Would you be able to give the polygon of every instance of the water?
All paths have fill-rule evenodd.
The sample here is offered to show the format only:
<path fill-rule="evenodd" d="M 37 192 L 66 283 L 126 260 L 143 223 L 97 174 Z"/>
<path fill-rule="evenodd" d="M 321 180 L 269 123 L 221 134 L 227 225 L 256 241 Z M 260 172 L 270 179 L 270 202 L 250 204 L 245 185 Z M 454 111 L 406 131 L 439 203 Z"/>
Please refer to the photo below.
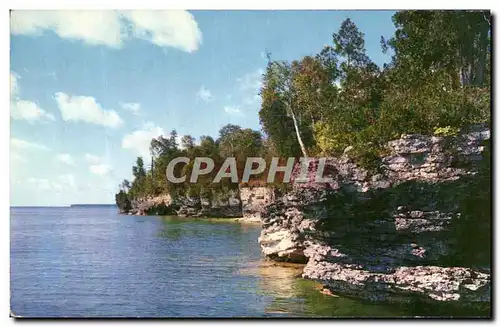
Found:
<path fill-rule="evenodd" d="M 261 227 L 220 220 L 211 221 L 170 217 L 119 216 L 114 207 L 75 207 L 71 208 L 11 208 L 11 311 L 17 315 L 28 317 L 270 317 L 410 316 L 416 312 L 397 306 L 367 304 L 349 299 L 324 295 L 318 292 L 318 284 L 297 278 L 301 267 L 281 267 L 262 260 L 257 240 Z"/>

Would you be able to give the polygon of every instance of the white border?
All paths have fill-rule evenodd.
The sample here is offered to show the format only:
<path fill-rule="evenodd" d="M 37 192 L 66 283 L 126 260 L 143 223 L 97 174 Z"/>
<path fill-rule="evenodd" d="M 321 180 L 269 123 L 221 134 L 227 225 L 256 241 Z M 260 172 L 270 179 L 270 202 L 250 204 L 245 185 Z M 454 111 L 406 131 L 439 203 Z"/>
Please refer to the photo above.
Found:
<path fill-rule="evenodd" d="M 212 0 L 208 1 L 198 0 L 186 0 L 182 1 L 166 0 L 143 0 L 139 1 L 127 0 L 120 1 L 84 0 L 57 0 L 43 1 L 43 5 L 38 0 L 20 0 L 16 1 L 11 1 L 10 9 L 112 9 L 120 8 L 121 9 L 189 9 L 194 10 L 199 9 L 208 10 L 237 9 L 241 10 L 254 9 L 273 9 L 288 10 L 292 9 L 317 10 L 321 9 L 326 10 L 334 9 L 339 10 L 385 10 L 410 9 L 492 9 L 496 1 L 489 0 L 467 1 L 460 0 L 454 1 L 441 1 L 423 0 L 412 3 L 409 7 L 407 2 L 394 0 L 372 1 L 361 0 L 339 1 L 310 0 L 306 1 L 288 1 L 242 0 L 238 1 L 224 0 Z"/>
<path fill-rule="evenodd" d="M 9 13 L 8 9 L 139 9 L 287 9 L 370 9 L 374 10 L 391 9 L 492 9 L 494 14 L 499 13 L 497 9 L 499 1 L 485 1 L 481 0 L 469 1 L 458 0 L 450 1 L 443 1 L 421 0 L 417 2 L 410 3 L 399 0 L 370 1 L 362 0 L 336 1 L 322 1 L 316 0 L 296 1 L 242 0 L 237 1 L 225 0 L 213 0 L 209 1 L 195 0 L 174 1 L 170 0 L 143 0 L 139 1 L 123 0 L 119 1 L 85 0 L 72 1 L 66 0 L 53 0 L 41 2 L 34 0 L 26 0 L 10 1 L 2 1 L 2 6 L 7 5 L 1 12 L 1 21 L 2 66 L 3 86 L 0 90 L 3 105 L 1 112 L 3 116 L 1 120 L 0 132 L 2 135 L 0 145 L 0 153 L 7 154 L 1 162 L 3 172 L 5 172 L 10 161 L 9 156 L 9 133 L 10 125 L 9 104 L 10 84 L 7 78 L 10 65 Z M 13 324 L 15 320 L 8 318 L 10 305 L 9 280 L 10 259 L 9 246 L 9 193 L 10 185 L 6 182 L 7 178 L 3 178 L 0 184 L 1 194 L 1 222 L 2 242 L 1 259 L 2 266 L 0 314 L 0 320 L 3 326 Z M 248 321 L 249 324 L 266 324 L 273 323 L 273 321 Z M 195 322 L 164 321 L 170 324 L 190 324 Z M 426 325 L 430 326 L 440 324 L 436 321 L 425 321 Z M 495 236 L 499 235 L 498 231 L 500 222 L 496 221 L 495 226 Z M 71 326 L 76 322 L 58 322 L 63 326 Z M 495 37 L 494 44 L 498 44 L 498 35 L 496 27 L 494 33 Z M 495 288 L 498 288 L 497 275 L 495 270 L 494 282 Z M 499 147 L 495 139 L 494 153 L 498 153 Z M 343 325 L 350 322 L 342 321 L 336 321 L 332 323 Z M 498 95 L 499 87 L 497 82 L 493 93 Z M 498 252 L 495 246 L 495 262 L 498 263 Z M 291 323 L 309 324 L 310 321 L 297 321 Z M 497 124 L 500 114 L 495 114 L 495 126 Z M 498 61 L 495 65 L 495 77 L 498 72 Z M 107 322 L 120 325 L 123 321 Z M 43 321 L 39 324 L 51 324 L 51 321 Z M 241 322 L 235 321 L 228 321 L 232 324 Z M 141 325 L 148 322 L 134 322 Z M 495 294 L 495 304 L 499 301 Z M 495 201 L 499 193 L 495 192 Z M 397 325 L 403 321 L 394 321 Z M 329 324 L 333 321 L 322 321 Z M 93 322 L 100 325 L 104 322 Z M 220 321 L 214 321 L 217 325 Z M 497 185 L 495 180 L 495 191 Z M 499 21 L 495 21 L 497 26 Z M 495 48 L 494 53 L 498 53 Z M 354 324 L 362 323 L 358 321 Z M 384 321 L 379 323 L 388 323 Z"/>

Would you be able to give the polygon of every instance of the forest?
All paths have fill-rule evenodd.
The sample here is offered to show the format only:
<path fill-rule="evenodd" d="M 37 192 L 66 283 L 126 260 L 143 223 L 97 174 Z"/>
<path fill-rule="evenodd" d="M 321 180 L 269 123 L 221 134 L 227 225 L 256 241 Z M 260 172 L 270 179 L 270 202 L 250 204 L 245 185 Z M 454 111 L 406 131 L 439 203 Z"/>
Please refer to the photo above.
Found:
<path fill-rule="evenodd" d="M 408 11 L 396 12 L 392 18 L 395 28 L 395 34 L 387 39 L 380 37 L 381 51 L 392 54 L 391 62 L 378 67 L 366 53 L 364 35 L 349 17 L 342 22 L 338 31 L 332 34 L 331 44 L 317 50 L 317 54 L 300 58 L 290 62 L 273 58 L 272 53 L 267 53 L 267 66 L 262 77 L 260 116 L 261 131 L 254 130 L 230 124 L 223 126 L 216 137 L 204 135 L 197 142 L 193 136 L 185 135 L 178 145 L 176 132 L 150 140 L 151 167 L 145 167 L 144 158 L 138 157 L 132 168 L 133 181 L 123 180 L 115 199 L 120 208 L 129 205 L 130 200 L 167 193 L 172 196 L 227 197 L 230 191 L 242 186 L 225 177 L 218 183 L 211 183 L 214 177 L 210 174 L 200 176 L 197 183 L 168 184 L 165 174 L 167 164 L 175 157 L 211 157 L 219 167 L 227 157 L 236 157 L 238 171 L 242 171 L 247 157 L 298 157 L 333 156 L 342 154 L 348 145 L 353 147 L 349 153 L 360 165 L 369 169 L 376 166 L 378 158 L 384 153 L 384 143 L 405 133 L 418 133 L 438 135 L 455 135 L 462 126 L 480 123 L 490 124 L 491 108 L 491 16 L 489 11 Z M 176 166 L 176 175 L 191 174 L 193 159 L 189 164 Z M 247 184 L 258 185 L 261 179 L 256 175 Z M 273 187 L 287 188 L 277 179 Z"/>

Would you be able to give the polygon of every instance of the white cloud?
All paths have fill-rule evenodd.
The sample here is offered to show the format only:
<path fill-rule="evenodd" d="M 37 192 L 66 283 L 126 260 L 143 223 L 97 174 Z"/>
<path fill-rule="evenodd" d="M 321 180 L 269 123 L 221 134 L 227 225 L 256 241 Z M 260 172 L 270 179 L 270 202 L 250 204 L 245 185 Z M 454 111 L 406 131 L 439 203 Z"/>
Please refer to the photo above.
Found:
<path fill-rule="evenodd" d="M 253 107 L 259 103 L 261 99 L 259 94 L 261 89 L 263 85 L 262 80 L 262 76 L 264 73 L 263 69 L 260 68 L 252 72 L 246 74 L 240 77 L 236 80 L 240 93 L 241 101 L 240 106 L 246 108 L 249 106 Z"/>
<path fill-rule="evenodd" d="M 193 52 L 197 50 L 202 40 L 202 34 L 192 14 L 186 11 L 180 10 L 165 11 L 157 10 L 153 11 L 139 10 L 127 11 L 122 12 L 124 17 L 129 20 L 132 26 L 132 35 L 136 37 L 150 42 L 161 47 L 173 47 L 188 52 Z"/>
<path fill-rule="evenodd" d="M 16 35 L 28 35 L 37 36 L 48 30 L 52 31 L 62 38 L 82 41 L 91 45 L 103 45 L 114 48 L 121 48 L 125 41 L 132 38 L 142 39 L 161 47 L 173 47 L 188 52 L 192 52 L 197 50 L 202 40 L 202 34 L 192 14 L 186 11 L 180 10 L 163 11 L 157 10 L 116 11 L 108 10 L 67 10 L 63 11 L 43 10 L 36 11 L 30 10 L 16 10 L 11 12 L 11 33 Z"/>
<path fill-rule="evenodd" d="M 80 40 L 92 45 L 105 45 L 118 48 L 122 45 L 122 40 L 124 31 L 118 18 L 117 12 L 113 11 L 94 11 L 74 10 L 68 11 L 60 10 L 56 11 L 52 10 L 13 10 L 11 13 L 11 34 L 39 36 L 46 30 L 51 30 L 60 37 L 75 40 Z"/>
<path fill-rule="evenodd" d="M 65 174 L 58 176 L 58 181 L 61 185 L 66 186 L 71 189 L 74 189 L 76 185 L 74 175 L 70 174 Z"/>
<path fill-rule="evenodd" d="M 255 71 L 246 74 L 236 79 L 239 86 L 240 91 L 246 92 L 250 92 L 254 94 L 258 94 L 262 86 L 262 75 L 264 74 L 264 70 L 260 68 Z"/>
<path fill-rule="evenodd" d="M 85 158 L 89 164 L 89 170 L 94 174 L 101 176 L 109 175 L 113 170 L 113 166 L 105 162 L 105 159 L 102 157 L 87 153 L 86 155 L 85 153 Z"/>
<path fill-rule="evenodd" d="M 100 164 L 103 160 L 104 159 L 100 157 L 95 155 L 90 154 L 86 153 L 88 154 L 85 154 L 85 159 L 89 162 L 87 163 L 94 164 Z"/>
<path fill-rule="evenodd" d="M 11 102 L 11 117 L 16 120 L 24 120 L 32 124 L 36 122 L 55 121 L 55 116 L 52 114 L 47 112 L 38 106 L 35 102 L 31 101 L 23 100 L 15 100 Z"/>
<path fill-rule="evenodd" d="M 208 102 L 212 100 L 213 98 L 211 91 L 203 86 L 201 86 L 201 87 L 196 94 L 197 97 L 206 102 Z"/>
<path fill-rule="evenodd" d="M 229 106 L 225 106 L 224 109 L 225 112 L 232 115 L 241 115 L 242 113 L 240 109 L 236 107 Z"/>
<path fill-rule="evenodd" d="M 67 93 L 59 92 L 54 95 L 63 120 L 66 121 L 82 121 L 88 123 L 96 124 L 112 128 L 116 128 L 122 125 L 123 121 L 119 116 L 116 111 L 103 109 L 94 97 L 86 96 L 69 96 Z"/>
<path fill-rule="evenodd" d="M 184 138 L 184 134 L 178 134 L 176 138 L 176 142 L 177 144 L 180 149 L 184 149 L 184 147 L 182 145 L 182 141 L 181 143 L 183 136 Z"/>
<path fill-rule="evenodd" d="M 71 166 L 75 166 L 75 163 L 71 155 L 69 154 L 64 153 L 56 155 L 56 160 L 64 164 Z"/>
<path fill-rule="evenodd" d="M 28 183 L 32 184 L 39 189 L 45 191 L 51 190 L 52 188 L 52 184 L 49 180 L 44 178 L 39 178 L 31 177 L 28 179 Z"/>
<path fill-rule="evenodd" d="M 15 98 L 17 98 L 19 93 L 19 81 L 20 77 L 16 73 L 11 71 L 10 74 L 10 89 L 11 101 Z"/>
<path fill-rule="evenodd" d="M 24 120 L 32 124 L 37 122 L 54 121 L 55 119 L 54 115 L 45 111 L 45 110 L 39 107 L 35 102 L 21 99 L 20 96 L 20 86 L 19 84 L 20 76 L 14 72 L 10 72 L 10 91 L 11 99 L 10 103 L 11 117 L 16 120 Z"/>
<path fill-rule="evenodd" d="M 12 165 L 14 163 L 19 164 L 28 162 L 27 155 L 31 150 L 38 151 L 49 151 L 49 148 L 44 145 L 23 140 L 16 138 L 10 138 L 10 161 Z M 11 178 L 16 175 L 17 169 L 11 169 Z"/>
<path fill-rule="evenodd" d="M 258 104 L 261 100 L 261 99 L 260 95 L 254 94 L 255 95 L 251 96 L 244 97 L 243 102 L 244 105 L 253 105 Z"/>
<path fill-rule="evenodd" d="M 148 159 L 150 154 L 149 150 L 150 144 L 152 139 L 165 134 L 163 128 L 156 126 L 152 123 L 146 123 L 142 129 L 134 131 L 124 136 L 122 143 L 122 148 L 131 150 L 146 160 Z"/>
<path fill-rule="evenodd" d="M 99 164 L 95 165 L 90 165 L 89 168 L 91 172 L 95 174 L 100 176 L 104 176 L 109 174 L 113 171 L 113 167 L 111 165 L 107 164 Z"/>
<path fill-rule="evenodd" d="M 41 178 L 32 177 L 27 180 L 28 183 L 35 187 L 40 191 L 48 191 L 52 192 L 59 193 L 67 192 L 75 190 L 76 186 L 75 179 L 72 174 L 64 174 L 60 175 L 53 179 Z"/>
<path fill-rule="evenodd" d="M 11 163 L 15 162 L 16 163 L 23 163 L 27 162 L 27 159 L 23 156 L 17 153 L 13 152 L 11 152 L 10 155 L 10 159 Z"/>
<path fill-rule="evenodd" d="M 128 111 L 135 115 L 140 115 L 141 107 L 140 103 L 120 103 L 120 104 L 123 109 Z"/>
<path fill-rule="evenodd" d="M 11 149 L 22 150 L 34 150 L 49 151 L 50 149 L 44 145 L 23 140 L 16 138 L 12 138 L 10 139 Z"/>

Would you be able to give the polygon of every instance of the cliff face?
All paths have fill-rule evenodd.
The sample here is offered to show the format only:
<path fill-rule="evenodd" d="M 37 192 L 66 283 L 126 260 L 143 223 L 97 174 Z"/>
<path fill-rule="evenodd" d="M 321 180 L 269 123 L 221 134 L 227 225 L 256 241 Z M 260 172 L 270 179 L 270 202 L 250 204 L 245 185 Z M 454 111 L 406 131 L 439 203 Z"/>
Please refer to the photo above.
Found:
<path fill-rule="evenodd" d="M 131 201 L 131 208 L 128 212 L 129 214 L 146 215 L 176 215 L 184 217 L 242 217 L 242 206 L 238 190 L 227 193 L 227 199 L 219 199 L 215 198 L 211 199 L 196 197 L 177 197 L 174 199 L 168 194 L 164 194 L 156 196 L 151 196 L 146 198 L 136 199 Z"/>
<path fill-rule="evenodd" d="M 242 217 L 244 221 L 253 222 L 261 222 L 260 214 L 263 210 L 265 206 L 270 204 L 276 199 L 276 193 L 274 189 L 263 187 L 246 187 L 229 192 L 226 199 L 211 199 L 195 197 L 180 197 L 173 200 L 169 194 L 148 197 L 143 199 L 133 200 L 131 204 L 132 208 L 128 212 L 139 215 L 177 215 L 185 217 Z"/>
<path fill-rule="evenodd" d="M 242 214 L 244 219 L 249 221 L 261 222 L 261 213 L 267 205 L 271 204 L 276 198 L 276 193 L 273 189 L 265 187 L 247 187 L 245 188 L 240 188 L 240 196 L 242 207 Z"/>
<path fill-rule="evenodd" d="M 131 201 L 131 208 L 128 212 L 129 214 L 146 215 L 167 215 L 172 213 L 172 207 L 171 209 L 172 201 L 172 197 L 168 194 L 162 194 L 164 195 L 146 197 L 148 198 L 135 199 Z"/>
<path fill-rule="evenodd" d="M 177 215 L 184 217 L 241 217 L 241 202 L 238 190 L 228 192 L 226 199 L 212 198 L 213 199 L 194 197 L 184 197 L 176 199 L 176 206 L 179 208 L 174 210 Z"/>
<path fill-rule="evenodd" d="M 491 233 L 488 219 L 470 216 L 470 198 L 476 197 L 483 161 L 484 144 L 490 137 L 490 131 L 482 126 L 475 126 L 460 135 L 453 137 L 439 137 L 420 135 L 405 135 L 387 144 L 388 155 L 381 158 L 378 172 L 371 172 L 358 166 L 349 156 L 349 148 L 340 158 L 328 158 L 325 170 L 332 181 L 327 185 L 314 183 L 317 161 L 310 170 L 308 183 L 294 183 L 294 190 L 265 207 L 261 215 L 263 227 L 259 242 L 264 254 L 274 260 L 307 263 L 302 276 L 319 281 L 332 292 L 372 300 L 407 300 L 415 297 L 426 300 L 476 302 L 488 301 L 490 293 L 489 254 Z"/>

